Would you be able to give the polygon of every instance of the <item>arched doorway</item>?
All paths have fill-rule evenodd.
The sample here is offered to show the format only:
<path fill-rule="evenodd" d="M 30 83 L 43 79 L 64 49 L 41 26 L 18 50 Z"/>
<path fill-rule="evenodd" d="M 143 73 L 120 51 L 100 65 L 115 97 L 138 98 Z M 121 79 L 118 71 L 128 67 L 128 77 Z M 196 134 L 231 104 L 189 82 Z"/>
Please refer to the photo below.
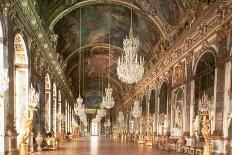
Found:
<path fill-rule="evenodd" d="M 45 77 L 45 128 L 46 132 L 52 131 L 51 130 L 51 83 L 50 78 L 48 74 L 46 74 Z"/>
<path fill-rule="evenodd" d="M 91 126 L 91 135 L 94 136 L 99 136 L 99 123 L 94 119 L 92 119 Z"/>
<path fill-rule="evenodd" d="M 201 122 L 199 112 L 199 101 L 203 96 L 205 94 L 209 97 L 207 98 L 213 101 L 214 91 L 215 72 L 215 59 L 214 55 L 211 51 L 207 51 L 201 56 L 197 64 L 195 72 L 195 104 L 193 112 L 194 112 L 194 122 L 193 129 L 194 127 L 194 132 L 197 132 L 201 134 L 201 130 L 202 124 L 199 122 Z M 210 119 L 212 120 L 211 123 L 213 122 L 214 118 L 213 114 Z"/>
<path fill-rule="evenodd" d="M 53 131 L 56 132 L 57 128 L 56 124 L 57 122 L 57 92 L 56 85 L 57 84 L 53 83 L 53 99 L 52 114 L 52 121 Z"/>
<path fill-rule="evenodd" d="M 14 84 L 15 92 L 15 103 L 16 129 L 19 134 L 19 137 L 24 131 L 24 124 L 22 123 L 23 121 L 24 114 L 28 106 L 28 88 L 29 83 L 28 70 L 28 57 L 26 48 L 25 43 L 23 37 L 19 34 L 17 34 L 14 39 L 14 72 L 15 80 Z"/>

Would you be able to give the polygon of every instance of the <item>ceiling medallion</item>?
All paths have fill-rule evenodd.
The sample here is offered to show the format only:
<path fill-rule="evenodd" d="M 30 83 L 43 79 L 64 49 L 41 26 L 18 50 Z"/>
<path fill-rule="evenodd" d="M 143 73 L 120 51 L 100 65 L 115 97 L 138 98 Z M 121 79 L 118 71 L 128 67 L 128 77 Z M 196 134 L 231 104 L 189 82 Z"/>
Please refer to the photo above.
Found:
<path fill-rule="evenodd" d="M 119 57 L 118 61 L 117 70 L 117 74 L 120 80 L 125 83 L 130 84 L 136 83 L 141 79 L 144 74 L 144 58 L 142 57 L 138 57 L 137 52 L 139 48 L 139 39 L 133 35 L 132 16 L 132 8 L 131 10 L 131 25 L 129 35 L 130 36 L 125 38 L 123 42 L 123 48 L 125 52 L 125 54 Z"/>

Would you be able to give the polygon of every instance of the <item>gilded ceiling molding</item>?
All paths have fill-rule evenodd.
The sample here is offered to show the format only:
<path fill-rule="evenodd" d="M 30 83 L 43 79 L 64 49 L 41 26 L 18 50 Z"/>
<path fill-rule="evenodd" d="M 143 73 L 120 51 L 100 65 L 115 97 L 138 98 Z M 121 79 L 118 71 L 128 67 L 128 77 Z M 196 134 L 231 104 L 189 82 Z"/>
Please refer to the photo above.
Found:
<path fill-rule="evenodd" d="M 108 49 L 109 48 L 109 44 L 103 43 L 93 43 L 91 44 L 85 45 L 80 48 L 78 48 L 75 50 L 70 54 L 69 55 L 65 60 L 65 62 L 67 65 L 72 58 L 73 57 L 77 54 L 79 54 L 80 49 L 82 54 L 84 52 L 86 48 L 96 47 L 96 48 L 100 47 Z M 118 52 L 119 50 L 120 54 L 124 53 L 124 50 L 122 48 L 115 45 L 112 45 L 111 43 L 111 49 Z"/>
<path fill-rule="evenodd" d="M 136 6 L 122 0 L 107 0 L 109 1 L 103 0 L 88 0 L 81 2 L 76 2 L 78 3 L 71 5 L 73 6 L 66 7 L 68 8 L 64 10 L 54 17 L 49 25 L 49 29 L 52 30 L 53 30 L 53 28 L 58 21 L 71 12 L 76 9 L 83 6 L 86 6 L 94 4 L 110 4 L 108 3 L 119 5 L 124 7 L 131 8 L 137 12 L 141 14 L 149 21 L 153 24 L 158 27 L 159 30 L 164 38 L 167 38 L 168 34 L 166 33 L 165 28 L 162 24 L 160 20 L 157 18 L 153 18 L 152 16 L 148 15 L 145 14 L 141 9 Z"/>
<path fill-rule="evenodd" d="M 15 19 L 16 16 L 16 12 L 13 7 L 13 2 L 9 0 L 2 0 L 0 6 L 2 9 L 4 17 L 5 16 L 9 16 L 12 20 Z"/>
<path fill-rule="evenodd" d="M 226 1 L 219 1 L 211 8 L 206 11 L 203 16 L 200 16 L 198 20 L 196 20 L 192 27 L 189 28 L 180 38 L 175 44 L 173 44 L 165 54 L 166 55 L 162 58 L 153 66 L 151 68 L 140 82 L 136 85 L 134 89 L 129 91 L 125 96 L 124 101 L 121 106 L 117 107 L 116 111 L 119 111 L 126 104 L 128 104 L 133 101 L 134 96 L 137 96 L 141 94 L 150 87 L 155 84 L 155 80 L 161 76 L 162 76 L 169 70 L 171 66 L 173 66 L 185 57 L 189 57 L 190 53 L 200 46 L 205 46 L 206 41 L 215 41 L 211 39 L 223 26 L 225 22 L 226 23 L 232 19 L 232 10 L 227 8 L 232 8 L 232 0 Z"/>
<path fill-rule="evenodd" d="M 67 85 L 67 80 L 63 71 L 63 66 L 61 66 L 57 60 L 55 55 L 55 51 L 56 49 L 54 48 L 55 42 L 55 37 L 54 35 L 51 39 L 52 34 L 49 30 L 44 28 L 42 24 L 41 20 L 36 11 L 35 7 L 32 3 L 31 1 L 25 0 L 15 0 L 14 2 L 10 3 L 14 9 L 17 14 L 18 17 L 16 21 L 22 24 L 28 32 L 33 40 L 35 40 L 36 43 L 38 47 L 41 51 L 41 55 L 44 57 L 46 62 L 50 69 L 49 73 L 58 78 L 61 83 L 62 83 L 67 95 L 67 99 L 68 99 L 70 103 L 74 103 L 75 101 L 70 88 L 68 84 Z M 4 0 L 8 2 L 10 0 Z"/>

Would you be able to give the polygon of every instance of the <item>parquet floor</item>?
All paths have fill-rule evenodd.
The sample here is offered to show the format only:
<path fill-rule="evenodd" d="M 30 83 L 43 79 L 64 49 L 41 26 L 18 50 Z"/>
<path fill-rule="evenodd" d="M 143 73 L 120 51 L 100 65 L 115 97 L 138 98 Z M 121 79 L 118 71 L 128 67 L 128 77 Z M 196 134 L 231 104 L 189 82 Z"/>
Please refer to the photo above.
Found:
<path fill-rule="evenodd" d="M 175 152 L 161 151 L 154 148 L 148 148 L 148 147 L 130 143 L 126 142 L 118 142 L 108 139 L 110 138 L 93 136 L 92 137 L 86 138 L 81 138 L 76 142 L 70 142 L 61 147 L 59 150 L 53 151 L 46 151 L 33 153 L 32 155 L 184 155 Z"/>

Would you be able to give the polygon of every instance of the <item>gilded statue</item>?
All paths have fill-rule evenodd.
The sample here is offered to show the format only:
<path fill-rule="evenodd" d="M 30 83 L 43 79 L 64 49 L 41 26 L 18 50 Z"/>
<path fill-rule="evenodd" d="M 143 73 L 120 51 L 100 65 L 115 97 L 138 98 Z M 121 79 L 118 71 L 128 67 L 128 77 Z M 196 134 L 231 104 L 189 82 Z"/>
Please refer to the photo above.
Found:
<path fill-rule="evenodd" d="M 210 145 L 210 122 L 207 118 L 207 116 L 203 115 L 203 119 L 202 124 L 203 126 L 201 131 L 204 137 L 206 145 Z"/>
<path fill-rule="evenodd" d="M 72 125 L 72 131 L 71 138 L 74 140 L 78 138 L 79 134 L 79 128 L 78 123 L 77 125 L 76 123 Z"/>
<path fill-rule="evenodd" d="M 21 143 L 23 144 L 27 144 L 27 141 L 29 136 L 32 129 L 32 124 L 33 118 L 29 117 L 29 115 L 25 113 L 24 116 L 24 121 L 23 119 L 24 123 L 24 132 L 21 138 Z"/>
<path fill-rule="evenodd" d="M 208 116 L 208 113 L 204 113 L 202 114 L 203 118 L 202 123 L 203 126 L 201 131 L 203 135 L 205 141 L 204 148 L 204 153 L 202 154 L 207 155 L 211 155 L 212 153 L 211 141 L 210 136 L 210 120 L 208 118 L 209 114 Z"/>
<path fill-rule="evenodd" d="M 28 138 L 32 130 L 33 126 L 33 112 L 38 110 L 34 109 L 36 108 L 30 107 L 29 106 L 28 110 L 25 111 L 24 116 L 23 123 L 24 121 L 24 133 L 22 134 L 20 144 L 27 144 Z M 32 115 L 29 114 L 31 113 Z"/>
<path fill-rule="evenodd" d="M 181 138 L 177 140 L 177 147 L 176 145 L 177 149 L 176 147 L 177 152 L 184 152 L 184 149 L 186 141 L 185 141 L 184 137 L 181 137 Z"/>
<path fill-rule="evenodd" d="M 122 135 L 121 139 L 122 141 L 126 141 L 127 137 L 127 132 L 125 127 L 122 127 Z"/>
<path fill-rule="evenodd" d="M 147 120 L 147 140 L 146 145 L 148 146 L 152 146 L 153 144 L 153 140 L 152 127 L 152 123 L 151 122 L 153 121 L 150 120 L 150 116 Z"/>

